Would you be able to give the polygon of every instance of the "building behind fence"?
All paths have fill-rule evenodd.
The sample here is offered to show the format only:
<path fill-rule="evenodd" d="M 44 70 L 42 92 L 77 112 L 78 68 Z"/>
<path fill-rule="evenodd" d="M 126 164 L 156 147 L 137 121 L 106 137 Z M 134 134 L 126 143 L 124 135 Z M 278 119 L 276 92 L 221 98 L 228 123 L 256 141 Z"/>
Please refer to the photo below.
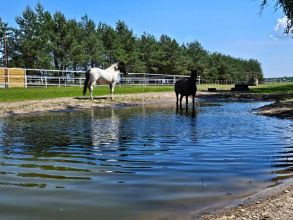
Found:
<path fill-rule="evenodd" d="M 84 75 L 84 71 L 64 71 L 56 70 L 34 69 L 8 68 L 0 68 L 0 88 L 25 87 L 40 87 L 57 86 L 61 87 L 68 86 L 78 86 L 82 87 L 85 79 Z M 189 76 L 183 75 L 173 75 L 161 74 L 139 73 L 130 73 L 126 76 L 121 76 L 120 84 L 133 85 L 174 85 L 177 80 L 188 77 Z M 201 84 L 231 84 L 242 83 L 244 82 L 229 80 L 207 80 L 201 79 L 199 75 L 196 83 Z"/>

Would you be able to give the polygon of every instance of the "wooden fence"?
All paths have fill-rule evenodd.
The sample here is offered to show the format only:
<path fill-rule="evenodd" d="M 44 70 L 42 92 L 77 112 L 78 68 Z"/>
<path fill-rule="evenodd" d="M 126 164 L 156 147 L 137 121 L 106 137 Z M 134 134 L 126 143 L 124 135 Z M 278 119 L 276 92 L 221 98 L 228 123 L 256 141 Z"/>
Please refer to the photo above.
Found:
<path fill-rule="evenodd" d="M 0 68 L 0 83 L 1 87 L 7 88 L 20 87 L 26 87 L 26 78 L 25 69 L 19 68 Z"/>

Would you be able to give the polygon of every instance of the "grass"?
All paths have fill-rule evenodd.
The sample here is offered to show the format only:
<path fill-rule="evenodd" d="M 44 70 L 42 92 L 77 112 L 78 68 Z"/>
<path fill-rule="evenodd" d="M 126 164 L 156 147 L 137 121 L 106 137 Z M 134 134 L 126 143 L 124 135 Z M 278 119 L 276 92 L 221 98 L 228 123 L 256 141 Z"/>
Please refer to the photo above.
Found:
<path fill-rule="evenodd" d="M 293 96 L 293 83 L 268 83 L 266 84 L 262 84 L 255 87 L 250 87 L 250 91 L 253 93 L 257 93 L 274 94 L 292 94 Z"/>
<path fill-rule="evenodd" d="M 293 83 L 267 83 L 265 84 L 261 84 L 257 86 L 249 86 L 250 90 L 251 93 L 255 93 L 274 94 L 292 94 L 293 96 Z M 233 86 L 234 88 L 234 83 L 233 85 L 229 85 L 209 84 L 203 84 L 198 86 L 198 90 L 201 91 L 205 91 L 209 88 L 215 88 L 218 90 L 223 90 L 230 91 Z"/>
<path fill-rule="evenodd" d="M 73 97 L 82 96 L 82 88 L 78 87 L 50 87 L 46 88 L 42 87 L 43 88 L 18 88 L 0 89 L 0 102 L 11 102 L 29 100 L 37 100 L 54 98 L 69 97 Z M 137 93 L 154 92 L 173 91 L 173 86 L 121 86 L 117 85 L 115 89 L 115 94 L 124 94 Z M 109 95 L 109 86 L 99 86 L 94 89 L 94 95 L 96 96 Z M 86 94 L 89 95 L 89 92 Z"/>
<path fill-rule="evenodd" d="M 228 90 L 230 91 L 233 86 L 234 88 L 234 85 L 228 85 L 212 84 L 201 84 L 197 86 L 199 91 L 207 91 L 209 87 L 210 88 L 216 88 L 218 90 Z"/>
<path fill-rule="evenodd" d="M 29 100 L 35 100 L 55 98 L 68 97 L 73 97 L 82 96 L 82 88 L 78 87 L 51 87 L 45 88 L 20 88 L 0 89 L 0 102 L 11 102 Z M 256 87 L 251 87 L 250 91 L 253 93 L 279 94 L 284 93 L 293 95 L 293 83 L 272 83 L 268 84 L 263 84 Z M 174 91 L 174 86 L 136 86 L 118 85 L 115 90 L 115 94 L 145 93 L 148 92 L 157 92 Z M 218 90 L 230 90 L 233 85 L 203 84 L 198 86 L 198 91 L 205 91 L 209 88 L 215 88 Z M 94 95 L 98 96 L 109 95 L 109 86 L 99 86 L 94 89 Z M 89 93 L 86 94 L 89 95 Z"/>

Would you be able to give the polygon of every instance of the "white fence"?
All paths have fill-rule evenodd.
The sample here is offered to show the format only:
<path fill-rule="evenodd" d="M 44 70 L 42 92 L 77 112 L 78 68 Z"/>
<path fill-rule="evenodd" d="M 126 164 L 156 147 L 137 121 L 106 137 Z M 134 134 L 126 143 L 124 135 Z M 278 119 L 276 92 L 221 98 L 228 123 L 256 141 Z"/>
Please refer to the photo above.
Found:
<path fill-rule="evenodd" d="M 36 86 L 46 86 L 44 87 L 53 86 L 60 86 L 58 87 L 65 86 L 83 86 L 85 78 L 86 77 L 81 77 L 55 76 L 57 77 L 51 76 L 41 76 L 27 75 L 26 78 L 26 85 L 27 87 Z M 129 76 L 125 77 L 121 77 L 119 84 L 136 85 L 172 85 L 180 78 L 182 78 L 182 76 L 178 77 L 179 76 L 165 77 L 153 77 L 147 76 L 143 77 L 131 76 L 129 73 Z"/>
<path fill-rule="evenodd" d="M 78 86 L 82 87 L 85 79 L 84 75 L 85 71 L 63 71 L 55 70 L 33 69 L 25 69 L 25 78 L 24 87 L 36 87 L 40 86 L 44 87 L 53 86 L 57 86 L 61 87 L 68 86 Z M 156 74 L 142 73 L 130 73 L 126 76 L 121 76 L 120 84 L 133 85 L 174 85 L 176 81 L 181 78 L 185 78 L 189 76 L 175 75 Z M 197 84 L 228 84 L 243 83 L 243 81 L 223 80 L 214 80 L 216 81 L 208 80 L 204 80 L 198 75 Z M 0 81 L 0 88 L 6 88 L 10 85 L 6 82 L 11 82 L 16 76 L 12 77 L 8 75 L 5 75 L 6 79 L 2 85 Z"/>

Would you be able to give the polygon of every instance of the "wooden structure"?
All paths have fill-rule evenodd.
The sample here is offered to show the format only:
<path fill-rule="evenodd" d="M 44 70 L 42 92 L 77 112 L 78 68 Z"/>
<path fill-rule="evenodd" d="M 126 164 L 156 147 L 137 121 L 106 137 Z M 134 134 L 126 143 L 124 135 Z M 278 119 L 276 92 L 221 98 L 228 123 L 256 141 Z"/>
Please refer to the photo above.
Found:
<path fill-rule="evenodd" d="M 216 88 L 208 88 L 208 91 L 211 92 L 216 92 L 217 91 Z"/>
<path fill-rule="evenodd" d="M 0 68 L 0 87 L 5 88 L 24 87 L 26 87 L 26 79 L 25 69 L 19 68 Z"/>
<path fill-rule="evenodd" d="M 231 91 L 241 91 L 242 92 L 249 91 L 249 89 L 248 84 L 235 84 L 234 88 L 231 88 Z"/>
<path fill-rule="evenodd" d="M 249 73 L 247 73 L 246 76 L 246 81 L 249 86 L 257 86 L 258 84 L 258 74 L 253 72 Z"/>

